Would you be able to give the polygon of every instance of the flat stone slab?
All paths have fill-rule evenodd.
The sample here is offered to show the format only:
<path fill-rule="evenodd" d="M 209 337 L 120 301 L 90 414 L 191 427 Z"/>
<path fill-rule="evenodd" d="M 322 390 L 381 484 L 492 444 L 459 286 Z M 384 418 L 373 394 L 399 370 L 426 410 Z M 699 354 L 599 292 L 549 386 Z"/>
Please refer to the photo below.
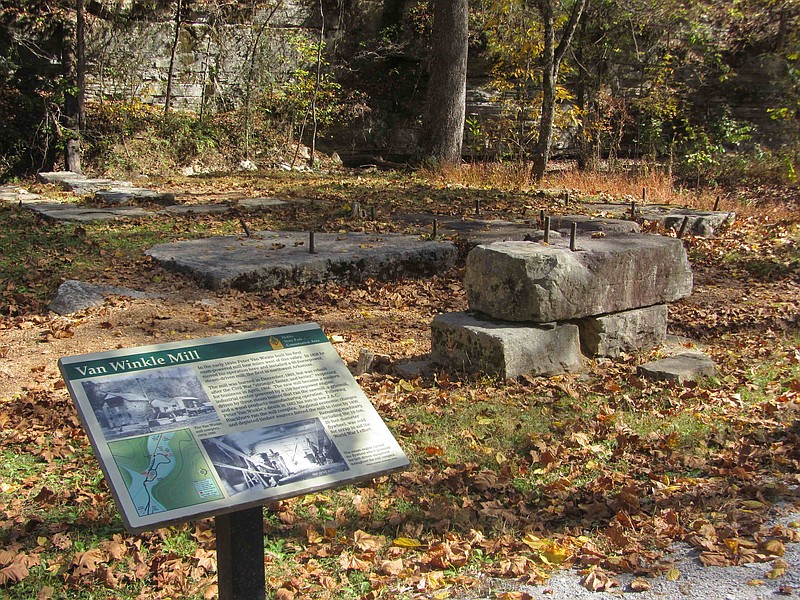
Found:
<path fill-rule="evenodd" d="M 580 330 L 581 347 L 585 355 L 595 357 L 617 357 L 622 354 L 651 349 L 659 346 L 665 341 L 666 335 L 668 312 L 667 306 L 663 304 L 601 316 L 586 317 L 577 321 Z"/>
<path fill-rule="evenodd" d="M 232 206 L 237 206 L 248 209 L 259 208 L 265 208 L 282 207 L 287 206 L 292 203 L 280 199 L 268 197 L 257 197 L 255 198 L 244 198 L 231 202 Z"/>
<path fill-rule="evenodd" d="M 8 185 L 10 186 L 0 186 L 0 202 L 25 203 L 37 201 L 42 197 L 39 195 L 30 193 L 23 188 Z"/>
<path fill-rule="evenodd" d="M 146 188 L 132 187 L 123 187 L 121 188 L 113 188 L 105 190 L 101 190 L 95 193 L 95 200 L 106 204 L 119 206 L 132 204 L 143 203 L 157 204 L 167 206 L 176 204 L 175 194 L 168 192 L 160 192 Z"/>
<path fill-rule="evenodd" d="M 439 231 L 445 234 L 454 233 L 475 244 L 484 244 L 502 241 L 522 241 L 528 239 L 540 240 L 543 232 L 538 222 L 538 218 L 525 221 L 511 221 L 495 219 L 466 218 L 447 215 L 435 215 L 428 213 L 413 213 L 399 216 L 399 220 L 423 226 L 432 231 L 432 221 L 436 220 Z M 570 233 L 572 222 L 578 223 L 578 233 L 585 233 L 602 231 L 608 234 L 637 232 L 641 230 L 637 223 L 620 219 L 594 217 L 582 215 L 551 215 L 551 235 L 559 236 Z"/>
<path fill-rule="evenodd" d="M 637 370 L 639 376 L 652 380 L 674 382 L 682 385 L 688 382 L 692 382 L 702 378 L 715 376 L 717 372 L 716 364 L 705 354 L 698 352 L 685 352 L 667 358 L 640 365 Z"/>
<path fill-rule="evenodd" d="M 625 233 L 636 233 L 640 232 L 640 227 L 638 223 L 629 220 L 601 217 L 595 217 L 583 215 L 551 215 L 551 228 L 559 231 L 569 233 L 574 222 L 577 226 L 577 233 L 584 233 L 603 232 L 608 234 Z"/>
<path fill-rule="evenodd" d="M 489 320 L 468 312 L 440 314 L 433 319 L 431 326 L 431 357 L 435 362 L 460 371 L 493 373 L 508 380 L 522 375 L 551 375 L 580 369 L 582 361 L 578 329 L 576 325 L 566 324 L 541 327 Z"/>
<path fill-rule="evenodd" d="M 309 253 L 309 234 L 304 232 L 277 232 L 263 231 L 248 237 L 224 236 L 156 245 L 145 253 L 168 269 L 193 275 L 204 285 L 216 290 L 233 288 L 251 291 L 315 284 L 327 281 L 355 282 L 370 278 L 385 280 L 410 276 L 428 276 L 443 272 L 453 267 L 457 257 L 456 245 L 448 242 L 425 241 L 415 236 L 394 234 L 350 233 L 345 234 L 319 233 L 315 235 L 315 254 Z"/>
<path fill-rule="evenodd" d="M 77 195 L 91 194 L 106 189 L 125 187 L 133 187 L 131 182 L 109 179 L 102 179 L 88 178 L 70 171 L 63 171 L 59 172 L 43 172 L 38 174 L 39 180 L 44 183 L 59 185 L 63 190 L 70 191 Z"/>
<path fill-rule="evenodd" d="M 159 212 L 163 214 L 176 214 L 180 215 L 193 214 L 203 215 L 216 214 L 222 214 L 231 210 L 230 206 L 226 204 L 177 204 L 175 205 L 169 206 Z"/>
<path fill-rule="evenodd" d="M 603 238 L 581 237 L 576 252 L 570 251 L 568 238 L 553 239 L 549 244 L 530 242 L 502 242 L 477 246 L 468 254 L 464 282 L 470 309 L 480 311 L 496 319 L 540 323 L 569 320 L 668 303 L 690 295 L 692 288 L 692 274 L 683 243 L 676 238 L 643 234 L 622 234 Z"/>
<path fill-rule="evenodd" d="M 684 217 L 688 217 L 687 232 L 695 236 L 708 237 L 715 235 L 721 226 L 734 221 L 736 216 L 735 212 L 725 211 L 709 211 L 664 204 L 642 204 L 636 203 L 636 217 L 648 221 L 656 221 L 663 224 L 666 229 L 679 229 L 683 221 Z M 583 206 L 589 210 L 594 211 L 603 215 L 607 214 L 628 217 L 630 213 L 630 203 L 584 203 Z"/>
<path fill-rule="evenodd" d="M 662 209 L 656 210 L 643 210 L 641 216 L 645 220 L 660 222 L 666 229 L 679 230 L 686 218 L 687 224 L 685 233 L 701 237 L 710 237 L 716 234 L 722 226 L 733 222 L 736 216 L 735 212 L 719 211 L 704 211 L 689 209 L 676 209 L 666 210 Z"/>
<path fill-rule="evenodd" d="M 77 222 L 87 222 L 111 220 L 115 219 L 152 217 L 155 213 L 135 206 L 123 206 L 103 208 L 81 206 L 69 203 L 36 203 L 27 206 L 33 211 L 45 217 L 56 221 Z"/>
<path fill-rule="evenodd" d="M 154 296 L 145 293 L 122 287 L 106 285 L 96 285 L 74 280 L 67 280 L 59 286 L 56 295 L 49 305 L 50 310 L 61 315 L 67 315 L 95 306 L 103 304 L 107 295 L 114 295 L 133 298 L 146 298 Z"/>

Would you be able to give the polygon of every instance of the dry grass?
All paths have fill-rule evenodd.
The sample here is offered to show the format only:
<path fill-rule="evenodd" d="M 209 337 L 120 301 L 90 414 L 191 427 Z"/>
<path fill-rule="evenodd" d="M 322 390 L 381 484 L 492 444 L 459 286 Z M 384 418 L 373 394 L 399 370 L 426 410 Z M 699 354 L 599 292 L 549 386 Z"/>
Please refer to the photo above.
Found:
<path fill-rule="evenodd" d="M 704 210 L 713 210 L 719 197 L 718 210 L 733 210 L 742 217 L 762 217 L 768 212 L 772 218 L 794 221 L 797 217 L 796 211 L 800 201 L 800 191 L 793 187 L 780 186 L 780 194 L 771 188 L 767 194 L 763 188 L 753 189 L 745 185 L 735 190 L 703 188 L 699 189 L 687 189 L 677 185 L 675 179 L 662 169 L 634 165 L 635 168 L 599 171 L 582 171 L 572 162 L 554 163 L 539 186 L 530 179 L 530 166 L 520 163 L 472 163 L 454 167 L 444 167 L 438 170 L 421 170 L 423 177 L 449 184 L 481 189 L 498 189 L 519 191 L 544 190 L 568 190 L 574 195 L 580 197 L 597 197 L 612 200 L 641 201 L 646 192 L 646 202 L 651 203 L 667 204 Z"/>

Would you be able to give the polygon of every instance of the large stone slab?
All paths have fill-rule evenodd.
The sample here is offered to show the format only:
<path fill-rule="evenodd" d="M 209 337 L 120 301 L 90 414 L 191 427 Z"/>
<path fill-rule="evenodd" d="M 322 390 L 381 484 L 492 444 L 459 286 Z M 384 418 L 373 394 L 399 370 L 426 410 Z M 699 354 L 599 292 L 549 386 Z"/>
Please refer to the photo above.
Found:
<path fill-rule="evenodd" d="M 582 349 L 585 355 L 596 357 L 617 357 L 621 354 L 650 349 L 660 346 L 666 338 L 668 312 L 666 304 L 665 304 L 600 316 L 586 317 L 577 321 L 580 331 Z"/>
<path fill-rule="evenodd" d="M 428 276 L 446 271 L 455 264 L 457 253 L 455 245 L 448 242 L 425 241 L 415 236 L 391 234 L 350 233 L 346 234 L 320 233 L 315 235 L 316 254 L 309 253 L 309 234 L 302 232 L 265 232 L 257 232 L 251 237 L 222 236 L 189 241 L 161 244 L 147 251 L 148 255 L 168 269 L 192 274 L 204 285 L 216 290 L 233 288 L 251 291 L 314 284 L 328 281 L 355 282 L 370 278 L 383 280 L 407 276 Z"/>
<path fill-rule="evenodd" d="M 454 369 L 471 372 L 478 371 L 495 374 L 507 379 L 523 375 L 551 375 L 580 369 L 582 360 L 577 326 L 572 324 L 555 325 L 538 327 L 505 322 L 499 322 L 481 318 L 472 313 L 461 312 L 437 315 L 433 320 L 431 327 L 431 357 L 436 362 Z"/>
<path fill-rule="evenodd" d="M 578 233 L 587 233 L 602 232 L 607 234 L 630 233 L 636 233 L 640 232 L 640 227 L 638 223 L 629 220 L 603 217 L 597 217 L 582 215 L 550 215 L 551 228 L 557 230 L 564 232 L 569 233 L 573 224 L 576 224 Z"/>
<path fill-rule="evenodd" d="M 17 186 L 9 185 L 4 186 L 0 186 L 0 202 L 28 203 L 38 201 L 41 197 L 37 194 L 31 193 L 24 189 Z"/>
<path fill-rule="evenodd" d="M 247 209 L 268 208 L 285 207 L 290 205 L 290 202 L 276 198 L 270 197 L 255 197 L 251 198 L 244 198 L 236 200 L 231 203 L 232 205 Z"/>
<path fill-rule="evenodd" d="M 155 213 L 136 206 L 120 206 L 104 208 L 81 206 L 70 203 L 43 203 L 28 204 L 29 209 L 51 220 L 73 222 L 87 222 L 111 220 L 115 219 L 152 217 Z"/>
<path fill-rule="evenodd" d="M 96 285 L 76 280 L 67 280 L 59 286 L 57 293 L 49 305 L 50 310 L 61 315 L 67 315 L 94 306 L 102 304 L 108 295 L 114 295 L 135 298 L 153 297 L 145 293 L 118 286 L 102 285 Z"/>
<path fill-rule="evenodd" d="M 735 220 L 735 213 L 726 211 L 705 211 L 689 209 L 674 209 L 664 213 L 657 211 L 643 211 L 642 218 L 648 220 L 658 221 L 667 229 L 680 230 L 685 219 L 687 223 L 685 233 L 702 237 L 710 237 L 716 234 L 723 225 L 731 223 Z"/>
<path fill-rule="evenodd" d="M 706 377 L 713 377 L 717 374 L 716 364 L 706 355 L 700 352 L 685 352 L 667 358 L 640 365 L 637 370 L 639 375 L 652 380 L 673 382 L 683 384 Z"/>
<path fill-rule="evenodd" d="M 581 237 L 576 252 L 570 251 L 568 238 L 556 239 L 547 244 L 528 242 L 501 242 L 476 247 L 468 255 L 464 282 L 470 308 L 503 320 L 545 323 L 611 313 L 675 301 L 690 294 L 692 287 L 692 275 L 684 247 L 679 239 L 645 234 L 622 234 L 600 238 Z"/>
<path fill-rule="evenodd" d="M 93 194 L 101 190 L 105 190 L 113 188 L 132 187 L 132 182 L 101 178 L 90 178 L 68 171 L 60 172 L 42 172 L 38 174 L 38 179 L 44 183 L 59 185 L 63 190 L 70 191 L 77 195 Z"/>
<path fill-rule="evenodd" d="M 145 188 L 133 187 L 116 187 L 110 189 L 97 191 L 95 194 L 95 199 L 106 204 L 121 206 L 140 203 L 157 204 L 167 206 L 176 204 L 175 194 L 168 192 L 161 192 Z"/>
<path fill-rule="evenodd" d="M 177 204 L 167 207 L 160 212 L 163 214 L 186 215 L 192 214 L 199 215 L 203 215 L 224 214 L 232 209 L 228 204 L 218 204 Z"/>

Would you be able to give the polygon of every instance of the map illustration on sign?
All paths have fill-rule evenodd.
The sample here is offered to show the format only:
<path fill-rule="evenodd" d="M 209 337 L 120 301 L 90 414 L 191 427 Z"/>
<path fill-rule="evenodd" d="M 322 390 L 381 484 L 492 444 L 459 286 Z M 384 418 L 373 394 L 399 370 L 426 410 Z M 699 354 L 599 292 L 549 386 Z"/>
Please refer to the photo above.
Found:
<path fill-rule="evenodd" d="M 222 493 L 211 475 L 211 470 L 189 429 L 175 431 L 111 442 L 109 447 L 139 516 L 150 515 L 223 498 Z"/>
<path fill-rule="evenodd" d="M 58 365 L 127 528 L 135 532 L 233 511 L 367 479 L 407 467 L 410 462 L 320 327 L 314 323 L 62 358 Z"/>

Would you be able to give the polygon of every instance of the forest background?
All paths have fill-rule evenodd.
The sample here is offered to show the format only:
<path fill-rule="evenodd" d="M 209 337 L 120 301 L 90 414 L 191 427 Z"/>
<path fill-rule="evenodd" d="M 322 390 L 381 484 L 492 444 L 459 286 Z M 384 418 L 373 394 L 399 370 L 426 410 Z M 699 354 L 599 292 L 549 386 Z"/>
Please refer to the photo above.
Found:
<path fill-rule="evenodd" d="M 431 55 L 432 8 L 427 2 L 406 0 L 240 0 L 0 1 L 0 176 L 5 180 L 63 164 L 64 149 L 79 140 L 85 166 L 110 175 L 154 174 L 193 165 L 202 170 L 222 170 L 249 160 L 262 167 L 286 161 L 287 149 L 297 142 L 335 152 L 349 164 L 410 159 L 418 143 Z M 636 0 L 592 0 L 586 4 L 557 78 L 554 153 L 578 159 L 581 168 L 596 169 L 601 159 L 657 161 L 689 182 L 715 184 L 749 175 L 795 179 L 800 135 L 800 4 L 794 0 L 735 0 L 725 3 Z M 544 33 L 543 7 L 550 6 L 556 33 L 565 28 L 575 4 L 524 0 L 470 1 L 468 84 L 463 154 L 469 161 L 529 161 L 533 157 L 542 105 Z"/>
<path fill-rule="evenodd" d="M 357 379 L 413 462 L 407 472 L 265 506 L 265 560 L 269 598 L 361 599 L 528 598 L 527 583 L 546 595 L 552 570 L 578 572 L 586 589 L 637 591 L 671 585 L 677 597 L 697 592 L 673 552 L 676 542 L 690 544 L 694 564 L 731 566 L 755 562 L 742 589 L 790 595 L 796 576 L 787 548 L 800 540 L 800 419 L 800 236 L 798 38 L 800 3 L 795 0 L 740 2 L 486 0 L 469 4 L 463 164 L 458 169 L 401 171 L 419 145 L 430 71 L 441 56 L 432 51 L 433 9 L 443 2 L 379 1 L 0 0 L 0 174 L 13 196 L 21 186 L 49 200 L 91 206 L 95 201 L 32 180 L 36 171 L 64 168 L 76 156 L 87 174 L 121 177 L 173 194 L 187 208 L 222 203 L 226 213 L 185 212 L 109 222 L 50 222 L 17 200 L 0 204 L 0 596 L 15 599 L 210 599 L 218 596 L 214 525 L 208 520 L 135 535 L 126 532 L 55 363 L 59 357 L 311 321 L 319 323 L 353 371 L 364 347 L 378 354 L 381 367 Z M 404 218 L 416 214 L 536 223 L 536 214 L 595 213 L 597 202 L 639 203 L 645 187 L 647 201 L 737 213 L 714 237 L 682 236 L 695 276 L 692 296 L 670 306 L 669 332 L 683 337 L 677 348 L 700 348 L 718 363 L 719 376 L 686 385 L 647 381 L 636 375 L 638 364 L 664 356 L 664 348 L 586 362 L 584 373 L 503 381 L 486 375 L 437 371 L 404 376 L 394 367 L 429 355 L 431 319 L 440 312 L 466 310 L 463 239 L 457 268 L 430 278 L 216 293 L 151 261 L 143 251 L 161 242 L 271 230 L 401 232 L 428 239 L 432 232 Z M 539 183 L 533 176 L 545 88 L 544 60 L 548 10 L 558 42 L 579 4 L 584 9 L 558 71 L 553 154 L 562 161 Z M 57 289 L 67 279 L 122 286 L 152 294 L 143 300 L 109 296 L 102 305 L 62 317 L 47 308 Z M 236 207 L 243 198 L 282 198 L 284 209 Z M 643 222 L 646 231 L 675 236 L 676 232 Z"/>

